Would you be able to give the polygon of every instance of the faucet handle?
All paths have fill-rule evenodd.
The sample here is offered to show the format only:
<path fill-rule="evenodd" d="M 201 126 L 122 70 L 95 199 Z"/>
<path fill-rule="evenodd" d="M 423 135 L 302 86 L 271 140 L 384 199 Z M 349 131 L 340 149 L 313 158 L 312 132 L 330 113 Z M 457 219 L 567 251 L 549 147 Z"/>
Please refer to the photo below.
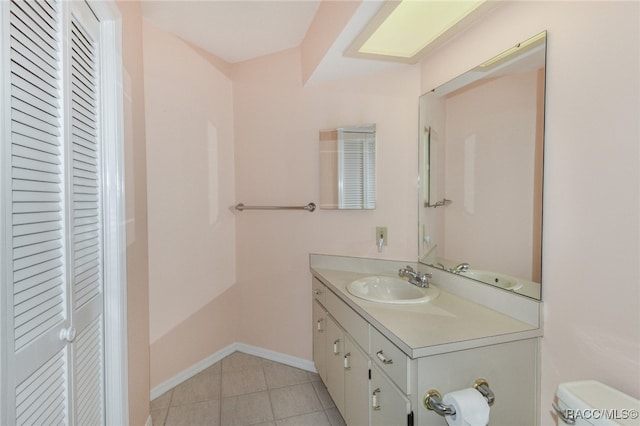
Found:
<path fill-rule="evenodd" d="M 415 272 L 411 266 L 407 265 L 406 268 L 400 268 L 398 271 L 398 275 L 402 277 L 413 276 L 415 275 Z"/>
<path fill-rule="evenodd" d="M 419 283 L 421 287 L 428 287 L 429 285 L 429 278 L 433 277 L 432 276 L 432 274 L 427 272 L 427 273 L 422 274 L 417 276 L 417 280 Z"/>

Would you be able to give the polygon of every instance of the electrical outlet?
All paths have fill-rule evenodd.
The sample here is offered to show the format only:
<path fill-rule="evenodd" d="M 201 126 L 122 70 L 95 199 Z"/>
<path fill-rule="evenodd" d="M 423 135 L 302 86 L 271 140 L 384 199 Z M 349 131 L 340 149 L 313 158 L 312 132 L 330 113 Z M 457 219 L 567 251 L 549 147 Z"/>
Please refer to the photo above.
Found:
<path fill-rule="evenodd" d="M 383 245 L 386 246 L 388 245 L 388 240 L 387 227 L 376 227 L 376 244 L 378 244 L 379 240 L 383 238 Z"/>

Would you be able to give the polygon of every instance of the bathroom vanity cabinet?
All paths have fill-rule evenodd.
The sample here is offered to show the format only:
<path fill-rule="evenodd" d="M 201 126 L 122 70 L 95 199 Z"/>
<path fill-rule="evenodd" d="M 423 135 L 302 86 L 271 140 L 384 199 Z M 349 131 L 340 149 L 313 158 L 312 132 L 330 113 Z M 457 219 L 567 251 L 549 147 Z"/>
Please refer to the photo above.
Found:
<path fill-rule="evenodd" d="M 363 277 L 362 273 L 330 271 L 313 269 L 313 354 L 315 367 L 348 426 L 375 425 L 446 425 L 445 418 L 424 407 L 423 398 L 427 390 L 436 389 L 442 394 L 470 387 L 478 377 L 486 379 L 496 398 L 490 412 L 491 426 L 537 425 L 539 345 L 540 328 L 527 324 L 481 306 L 476 305 L 443 291 L 427 310 L 424 305 L 388 305 L 356 299 L 345 290 L 345 284 L 353 278 Z M 433 339 L 434 345 L 425 345 L 416 337 L 423 334 L 426 342 Z M 491 327 L 499 335 L 485 335 Z M 422 319 L 430 323 L 415 321 Z M 483 336 L 473 334 L 485 332 Z"/>
<path fill-rule="evenodd" d="M 313 286 L 314 290 L 313 316 L 314 322 L 314 361 L 317 370 L 338 409 L 348 425 L 379 425 L 384 426 L 396 424 L 398 414 L 404 412 L 404 419 L 411 413 L 410 404 L 406 396 L 406 389 L 402 392 L 382 371 L 384 370 L 372 363 L 370 349 L 370 335 L 369 324 L 346 305 L 332 292 L 314 278 Z M 380 358 L 385 360 L 384 369 L 402 370 L 393 365 L 393 358 L 384 359 L 382 354 L 384 349 L 379 349 Z M 392 345 L 389 341 L 385 346 L 389 355 Z"/>

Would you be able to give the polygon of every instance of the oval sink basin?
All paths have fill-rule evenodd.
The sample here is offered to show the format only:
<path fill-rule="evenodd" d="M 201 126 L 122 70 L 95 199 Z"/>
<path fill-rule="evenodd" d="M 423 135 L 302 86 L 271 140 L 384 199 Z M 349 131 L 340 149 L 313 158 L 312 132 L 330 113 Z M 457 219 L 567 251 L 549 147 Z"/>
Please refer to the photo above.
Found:
<path fill-rule="evenodd" d="M 490 271 L 469 269 L 469 270 L 460 273 L 461 276 L 464 276 L 508 290 L 514 291 L 522 287 L 522 284 L 516 278 Z"/>
<path fill-rule="evenodd" d="M 394 304 L 403 304 L 426 303 L 436 298 L 439 293 L 438 289 L 432 286 L 425 288 L 421 288 L 399 278 L 384 276 L 371 276 L 353 281 L 347 285 L 347 291 L 354 296 L 363 299 L 375 302 Z"/>

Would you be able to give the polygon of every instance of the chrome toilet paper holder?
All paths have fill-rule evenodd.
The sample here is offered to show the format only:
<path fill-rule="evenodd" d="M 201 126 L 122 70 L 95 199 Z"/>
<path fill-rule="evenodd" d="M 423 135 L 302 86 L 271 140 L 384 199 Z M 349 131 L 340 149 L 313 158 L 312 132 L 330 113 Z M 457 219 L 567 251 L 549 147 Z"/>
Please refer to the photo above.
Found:
<path fill-rule="evenodd" d="M 423 399 L 423 403 L 426 409 L 433 411 L 442 416 L 449 415 L 455 415 L 455 410 L 452 406 L 442 403 L 442 395 L 438 390 L 432 389 L 425 394 Z M 480 378 L 475 381 L 473 386 L 486 400 L 489 406 L 492 406 L 495 400 L 495 396 L 488 383 L 485 379 Z"/>

